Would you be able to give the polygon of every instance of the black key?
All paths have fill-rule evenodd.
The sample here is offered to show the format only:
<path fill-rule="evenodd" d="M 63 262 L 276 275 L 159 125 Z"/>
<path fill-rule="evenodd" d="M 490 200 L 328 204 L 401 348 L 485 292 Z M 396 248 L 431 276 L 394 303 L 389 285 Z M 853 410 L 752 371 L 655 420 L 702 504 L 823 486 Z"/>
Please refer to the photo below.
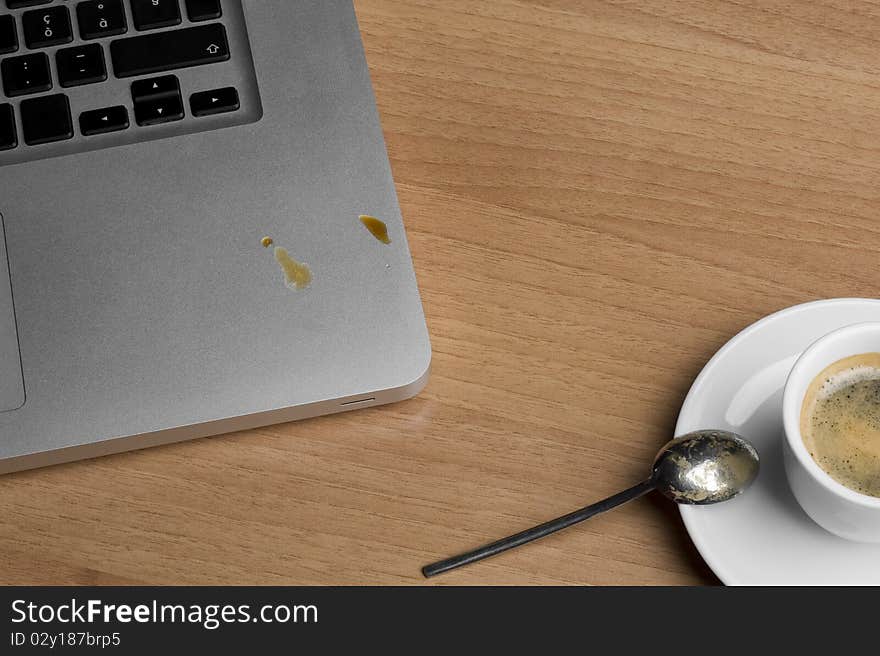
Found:
<path fill-rule="evenodd" d="M 184 114 L 178 79 L 172 75 L 132 82 L 132 96 L 134 105 L 136 122 L 142 126 L 159 124 L 182 119 Z"/>
<path fill-rule="evenodd" d="M 146 100 L 136 103 L 134 107 L 136 120 L 139 125 L 144 126 L 154 125 L 182 119 L 184 115 L 183 104 L 181 97 L 169 95 Z"/>
<path fill-rule="evenodd" d="M 18 144 L 13 108 L 11 104 L 2 104 L 0 107 L 0 151 L 15 148 Z"/>
<path fill-rule="evenodd" d="M 48 4 L 52 0 L 6 0 L 6 4 L 9 9 L 15 9 L 28 7 L 45 4 Z"/>
<path fill-rule="evenodd" d="M 181 22 L 178 0 L 131 0 L 132 14 L 135 28 L 140 31 L 176 25 Z"/>
<path fill-rule="evenodd" d="M 0 54 L 4 54 L 14 52 L 18 49 L 18 41 L 14 18 L 10 15 L 0 16 Z"/>
<path fill-rule="evenodd" d="M 10 97 L 45 91 L 52 89 L 52 83 L 48 57 L 43 53 L 33 53 L 4 59 L 0 65 L 0 71 L 2 75 L 5 94 Z"/>
<path fill-rule="evenodd" d="M 180 96 L 180 90 L 178 78 L 172 75 L 159 77 L 139 80 L 132 83 L 131 88 L 132 96 L 134 103 L 166 96 Z"/>
<path fill-rule="evenodd" d="M 86 136 L 92 136 L 127 129 L 129 126 L 129 121 L 127 109 L 123 106 L 116 106 L 102 109 L 89 111 L 82 113 L 79 120 L 81 133 Z"/>
<path fill-rule="evenodd" d="M 193 94 L 190 99 L 191 111 L 194 116 L 205 116 L 222 113 L 235 111 L 240 108 L 240 103 L 238 94 L 236 89 L 232 87 Z"/>
<path fill-rule="evenodd" d="M 83 39 L 93 39 L 121 34 L 127 32 L 127 24 L 124 10 L 121 0 L 91 0 L 78 3 L 76 8 L 80 34 Z"/>
<path fill-rule="evenodd" d="M 30 145 L 35 145 L 68 139 L 73 136 L 73 130 L 68 99 L 65 95 L 57 94 L 22 101 L 20 105 L 24 142 Z"/>
<path fill-rule="evenodd" d="M 27 46 L 31 49 L 56 45 L 70 42 L 72 38 L 72 29 L 68 9 L 62 5 L 49 8 L 25 12 L 22 17 L 24 36 Z"/>
<path fill-rule="evenodd" d="M 127 77 L 167 71 L 228 60 L 230 56 L 225 28 L 219 22 L 206 25 L 121 39 L 113 41 L 110 47 L 114 70 L 117 77 Z"/>
<path fill-rule="evenodd" d="M 186 0 L 187 13 L 190 21 L 199 21 L 215 19 L 221 17 L 222 13 L 220 0 Z"/>
<path fill-rule="evenodd" d="M 106 67 L 102 48 L 99 43 L 57 50 L 56 57 L 59 82 L 62 87 L 68 87 L 101 82 L 107 79 Z"/>

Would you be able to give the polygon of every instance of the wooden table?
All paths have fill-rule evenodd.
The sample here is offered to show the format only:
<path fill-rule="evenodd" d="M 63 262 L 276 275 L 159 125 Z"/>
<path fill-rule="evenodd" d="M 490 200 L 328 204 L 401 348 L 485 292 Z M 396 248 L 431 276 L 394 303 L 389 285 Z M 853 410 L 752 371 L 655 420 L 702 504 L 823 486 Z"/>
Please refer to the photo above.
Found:
<path fill-rule="evenodd" d="M 392 406 L 0 478 L 0 579 L 3 583 L 422 584 L 420 565 L 564 512 L 628 486 L 644 475 L 658 446 L 670 436 L 683 396 L 705 361 L 732 335 L 765 313 L 822 296 L 875 296 L 880 230 L 880 4 L 853 0 L 629 1 L 545 0 L 356 0 L 434 345 L 433 379 L 420 398 Z M 673 506 L 661 499 L 647 498 L 519 551 L 439 578 L 436 584 L 690 584 L 716 582 L 691 545 Z"/>

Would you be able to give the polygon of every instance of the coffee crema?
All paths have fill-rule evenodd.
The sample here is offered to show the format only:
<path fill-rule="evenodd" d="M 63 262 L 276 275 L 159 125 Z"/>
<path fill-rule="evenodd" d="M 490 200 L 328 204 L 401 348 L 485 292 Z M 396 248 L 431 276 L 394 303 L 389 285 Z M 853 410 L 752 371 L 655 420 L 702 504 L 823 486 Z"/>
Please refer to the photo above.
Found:
<path fill-rule="evenodd" d="M 880 498 L 880 353 L 866 353 L 845 358 L 826 367 L 811 383 L 807 390 L 801 409 L 800 425 L 803 442 L 816 463 L 835 480 L 854 491 Z"/>

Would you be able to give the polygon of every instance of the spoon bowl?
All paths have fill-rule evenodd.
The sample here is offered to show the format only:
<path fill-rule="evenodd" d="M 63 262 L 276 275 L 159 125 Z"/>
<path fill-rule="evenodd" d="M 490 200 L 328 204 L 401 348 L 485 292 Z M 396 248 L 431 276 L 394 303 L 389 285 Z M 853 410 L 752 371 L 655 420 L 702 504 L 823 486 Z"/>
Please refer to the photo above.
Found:
<path fill-rule="evenodd" d="M 759 469 L 759 456 L 753 446 L 743 438 L 731 432 L 719 430 L 700 430 L 669 441 L 659 452 L 654 463 L 652 477 L 656 489 L 675 502 L 684 504 L 705 505 L 726 501 L 738 495 L 750 486 L 757 476 Z"/>

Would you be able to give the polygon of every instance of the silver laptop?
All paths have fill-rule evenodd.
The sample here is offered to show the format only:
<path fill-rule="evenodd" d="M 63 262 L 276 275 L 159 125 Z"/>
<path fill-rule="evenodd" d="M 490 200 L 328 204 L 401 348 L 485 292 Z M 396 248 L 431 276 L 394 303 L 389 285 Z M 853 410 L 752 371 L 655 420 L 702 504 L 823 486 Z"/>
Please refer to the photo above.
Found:
<path fill-rule="evenodd" d="M 427 381 L 430 345 L 351 0 L 0 0 L 0 457 L 1 473 L 391 402 L 415 395 Z"/>

